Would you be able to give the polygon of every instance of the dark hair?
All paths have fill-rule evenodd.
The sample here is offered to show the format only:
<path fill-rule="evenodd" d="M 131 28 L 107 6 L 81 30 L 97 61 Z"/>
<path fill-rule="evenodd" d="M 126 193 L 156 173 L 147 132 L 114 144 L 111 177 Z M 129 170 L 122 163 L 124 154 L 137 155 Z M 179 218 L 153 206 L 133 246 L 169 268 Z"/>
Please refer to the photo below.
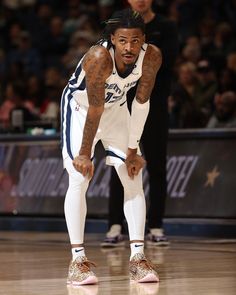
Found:
<path fill-rule="evenodd" d="M 143 19 L 139 13 L 129 8 L 125 9 L 114 12 L 110 19 L 104 22 L 106 26 L 103 32 L 103 38 L 108 40 L 110 39 L 110 35 L 115 33 L 116 30 L 120 28 L 139 28 L 143 33 L 144 35 L 145 31 L 145 24 L 143 20 Z"/>

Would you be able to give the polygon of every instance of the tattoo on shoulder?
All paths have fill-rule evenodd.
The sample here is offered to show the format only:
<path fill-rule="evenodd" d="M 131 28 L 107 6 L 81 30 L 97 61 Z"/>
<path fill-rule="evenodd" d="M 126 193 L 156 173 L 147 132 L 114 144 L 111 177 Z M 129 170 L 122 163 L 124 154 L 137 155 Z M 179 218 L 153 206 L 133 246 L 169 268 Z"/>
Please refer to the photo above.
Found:
<path fill-rule="evenodd" d="M 104 104 L 104 99 L 105 87 L 104 89 L 106 79 L 110 74 L 112 70 L 112 61 L 108 52 L 107 49 L 99 47 L 91 48 L 86 56 L 83 65 L 83 67 L 86 73 L 86 86 L 88 94 L 89 102 L 92 105 L 98 106 Z"/>
<path fill-rule="evenodd" d="M 161 66 L 162 62 L 162 55 L 160 49 L 153 45 L 149 45 L 145 54 L 145 55 L 142 68 L 142 75 L 139 81 L 139 83 L 137 89 L 136 98 L 138 97 L 140 103 L 144 103 L 148 100 L 150 96 L 155 83 L 157 73 Z"/>

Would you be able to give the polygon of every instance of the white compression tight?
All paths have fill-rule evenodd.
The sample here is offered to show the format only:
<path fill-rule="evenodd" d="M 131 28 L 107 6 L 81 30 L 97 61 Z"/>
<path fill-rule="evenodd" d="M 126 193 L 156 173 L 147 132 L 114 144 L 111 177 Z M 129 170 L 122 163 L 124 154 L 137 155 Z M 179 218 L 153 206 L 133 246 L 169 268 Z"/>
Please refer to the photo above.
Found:
<path fill-rule="evenodd" d="M 66 221 L 71 244 L 83 244 L 84 240 L 84 235 L 85 221 L 87 210 L 86 199 L 85 195 L 88 187 L 89 181 L 78 172 L 73 167 L 71 159 L 68 158 L 64 164 L 69 174 L 69 185 L 66 196 L 64 205 L 65 217 Z M 142 184 L 142 172 L 140 171 L 139 175 L 132 180 L 128 175 L 125 163 L 114 166 L 124 187 L 124 212 L 128 225 L 130 240 L 144 240 L 144 234 L 146 215 L 146 204 Z"/>
<path fill-rule="evenodd" d="M 84 236 L 85 220 L 87 212 L 87 207 L 85 195 L 89 184 L 88 178 L 85 178 L 81 173 L 77 172 L 73 166 L 71 159 L 67 158 L 64 163 L 66 169 L 69 175 L 69 186 L 66 195 L 65 199 L 64 206 L 65 217 L 71 244 L 83 244 L 84 240 Z"/>
<path fill-rule="evenodd" d="M 124 212 L 126 220 L 128 224 L 129 236 L 130 240 L 144 240 L 144 235 L 146 216 L 146 203 L 143 190 L 142 175 L 142 169 L 139 174 L 132 179 L 128 176 L 127 169 L 125 163 L 120 165 L 116 165 L 115 168 L 117 172 L 122 184 L 124 188 Z"/>

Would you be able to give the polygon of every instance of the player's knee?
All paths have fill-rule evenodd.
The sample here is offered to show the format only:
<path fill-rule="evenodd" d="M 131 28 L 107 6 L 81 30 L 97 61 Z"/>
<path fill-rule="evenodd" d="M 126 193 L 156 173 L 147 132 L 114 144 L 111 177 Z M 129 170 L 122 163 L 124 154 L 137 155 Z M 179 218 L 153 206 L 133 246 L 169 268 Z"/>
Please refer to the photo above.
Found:
<path fill-rule="evenodd" d="M 137 182 L 137 183 L 125 186 L 124 187 L 124 194 L 127 199 L 129 199 L 133 198 L 137 196 L 142 196 L 142 197 L 144 196 L 144 192 L 143 189 L 142 184 L 141 184 Z"/>
<path fill-rule="evenodd" d="M 69 185 L 72 189 L 72 187 L 75 189 L 81 189 L 82 186 L 85 190 L 87 188 L 89 183 L 88 178 L 84 177 L 81 173 L 77 172 L 75 173 L 73 173 L 69 175 Z"/>

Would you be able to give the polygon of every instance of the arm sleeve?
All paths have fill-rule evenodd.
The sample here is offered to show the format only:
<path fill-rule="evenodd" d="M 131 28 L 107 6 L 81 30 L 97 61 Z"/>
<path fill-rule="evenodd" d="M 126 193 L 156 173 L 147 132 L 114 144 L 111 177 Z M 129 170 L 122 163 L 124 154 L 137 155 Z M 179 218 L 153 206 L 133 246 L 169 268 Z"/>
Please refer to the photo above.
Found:
<path fill-rule="evenodd" d="M 150 101 L 144 102 L 146 103 L 141 104 L 134 98 L 131 109 L 130 128 L 129 136 L 128 147 L 134 149 L 138 148 L 141 136 L 142 136 L 143 131 L 144 127 L 149 111 L 150 105 Z"/>

